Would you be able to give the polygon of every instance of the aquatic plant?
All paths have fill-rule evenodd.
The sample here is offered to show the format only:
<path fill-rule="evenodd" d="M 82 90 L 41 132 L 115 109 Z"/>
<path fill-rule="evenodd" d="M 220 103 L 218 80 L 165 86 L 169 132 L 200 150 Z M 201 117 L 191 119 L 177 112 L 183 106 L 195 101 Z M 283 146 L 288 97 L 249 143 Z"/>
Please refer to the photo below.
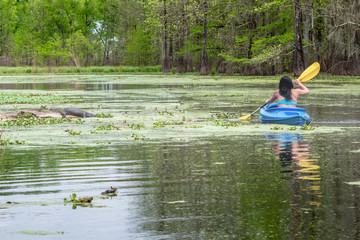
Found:
<path fill-rule="evenodd" d="M 157 112 L 161 115 L 167 115 L 171 116 L 175 115 L 171 112 L 167 110 L 162 110 L 164 111 L 159 111 Z"/>
<path fill-rule="evenodd" d="M 293 127 L 289 127 L 288 130 L 293 131 L 294 131 L 298 128 L 295 126 L 291 126 Z"/>
<path fill-rule="evenodd" d="M 140 123 L 135 124 L 137 123 L 131 123 L 133 124 L 128 124 L 127 126 L 132 129 L 135 130 L 139 130 L 144 127 L 145 127 L 145 125 Z"/>
<path fill-rule="evenodd" d="M 232 115 L 229 113 L 222 112 L 224 113 L 218 112 L 220 113 L 215 113 L 214 115 L 210 116 L 215 119 L 227 119 L 232 118 Z"/>
<path fill-rule="evenodd" d="M 214 97 L 219 95 L 216 94 L 206 94 L 201 96 L 205 97 Z"/>
<path fill-rule="evenodd" d="M 71 122 L 74 120 L 65 118 L 58 119 L 54 118 L 44 118 L 30 117 L 24 118 L 26 117 L 18 117 L 20 118 L 6 120 L 4 121 L 0 121 L 0 126 L 6 127 L 21 126 L 43 125 L 47 125 L 58 124 L 66 122 Z"/>
<path fill-rule="evenodd" d="M 120 127 L 115 125 L 111 123 L 107 125 L 98 126 L 96 129 L 98 131 L 114 130 L 119 130 L 120 128 Z"/>
<path fill-rule="evenodd" d="M 219 120 L 214 120 L 215 126 L 219 126 L 227 128 L 230 127 L 237 127 L 242 126 L 245 124 L 243 123 L 238 122 L 234 122 Z"/>
<path fill-rule="evenodd" d="M 308 131 L 315 130 L 315 126 L 314 128 L 313 126 L 304 124 L 300 129 L 303 130 Z"/>
<path fill-rule="evenodd" d="M 68 129 L 64 131 L 67 132 L 71 135 L 73 136 L 78 135 L 82 134 L 81 133 L 81 131 L 77 132 L 71 129 Z"/>
<path fill-rule="evenodd" d="M 270 130 L 283 130 L 283 127 L 277 126 L 273 126 L 275 127 L 270 128 Z"/>
<path fill-rule="evenodd" d="M 101 114 L 97 114 L 95 115 L 99 118 L 113 118 L 113 115 L 109 114 L 106 114 L 102 113 Z"/>
<path fill-rule="evenodd" d="M 184 122 L 182 121 L 157 121 L 159 122 L 154 122 L 153 124 L 153 128 L 160 127 L 164 127 L 168 125 L 184 125 Z"/>
<path fill-rule="evenodd" d="M 196 125 L 193 125 L 189 126 L 185 126 L 185 128 L 203 128 L 203 126 L 199 125 L 201 126 Z"/>
<path fill-rule="evenodd" d="M 46 94 L 28 93 L 8 93 L 2 92 L 4 93 L 0 93 L 0 104 L 29 104 L 50 103 L 54 103 L 65 102 L 65 100 L 62 96 L 50 94 Z"/>
<path fill-rule="evenodd" d="M 146 138 L 144 135 L 140 136 L 135 133 L 132 133 L 132 135 L 127 135 L 124 137 L 128 138 L 132 138 L 136 141 L 137 140 L 149 140 L 149 138 Z"/>
<path fill-rule="evenodd" d="M 14 145 L 21 145 L 25 144 L 25 141 L 14 140 L 16 141 L 14 142 L 13 142 L 9 139 L 4 139 L 2 138 L 2 134 L 0 134 L 0 144 L 1 146 Z"/>
<path fill-rule="evenodd" d="M 71 194 L 69 199 L 64 198 L 64 203 L 69 202 L 78 204 L 91 203 L 93 199 L 93 197 L 89 197 L 75 198 L 78 196 L 74 193 L 72 194 Z"/>

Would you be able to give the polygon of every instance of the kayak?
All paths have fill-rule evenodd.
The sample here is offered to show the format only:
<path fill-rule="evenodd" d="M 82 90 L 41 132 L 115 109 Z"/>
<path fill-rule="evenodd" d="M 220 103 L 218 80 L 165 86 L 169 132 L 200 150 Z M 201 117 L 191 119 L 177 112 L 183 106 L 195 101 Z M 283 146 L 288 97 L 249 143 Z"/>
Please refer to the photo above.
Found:
<path fill-rule="evenodd" d="M 260 114 L 259 116 L 261 123 L 273 123 L 277 124 L 300 125 L 305 125 L 303 124 L 309 125 L 311 121 L 311 120 L 310 116 L 306 113 L 306 109 L 302 108 L 294 107 L 278 107 L 277 103 L 267 105 L 260 110 Z"/>

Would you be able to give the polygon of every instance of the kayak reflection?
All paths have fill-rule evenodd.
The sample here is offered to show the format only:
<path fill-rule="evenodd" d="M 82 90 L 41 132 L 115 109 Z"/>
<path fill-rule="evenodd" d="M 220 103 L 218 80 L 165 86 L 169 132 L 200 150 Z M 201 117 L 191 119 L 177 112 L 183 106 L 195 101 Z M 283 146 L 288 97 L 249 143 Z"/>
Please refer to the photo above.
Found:
<path fill-rule="evenodd" d="M 281 168 L 281 173 L 285 174 L 284 178 L 289 179 L 302 180 L 299 182 L 300 186 L 300 190 L 310 193 L 312 195 L 321 195 L 320 179 L 321 181 L 320 168 L 318 161 L 319 159 L 313 157 L 310 151 L 310 142 L 304 138 L 304 135 L 295 133 L 284 133 L 282 134 L 271 134 L 266 136 L 271 142 L 271 146 L 280 162 Z M 318 204 L 320 203 L 314 202 L 312 204 Z"/>

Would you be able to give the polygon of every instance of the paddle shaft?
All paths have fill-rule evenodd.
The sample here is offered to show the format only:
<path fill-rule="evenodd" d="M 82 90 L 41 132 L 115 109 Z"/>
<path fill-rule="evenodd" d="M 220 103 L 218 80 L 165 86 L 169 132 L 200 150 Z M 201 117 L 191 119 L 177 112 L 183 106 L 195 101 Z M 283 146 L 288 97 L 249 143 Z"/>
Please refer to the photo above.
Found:
<path fill-rule="evenodd" d="M 252 114 L 251 112 L 251 116 L 254 114 L 266 105 L 268 104 L 266 103 L 264 104 L 253 112 Z"/>

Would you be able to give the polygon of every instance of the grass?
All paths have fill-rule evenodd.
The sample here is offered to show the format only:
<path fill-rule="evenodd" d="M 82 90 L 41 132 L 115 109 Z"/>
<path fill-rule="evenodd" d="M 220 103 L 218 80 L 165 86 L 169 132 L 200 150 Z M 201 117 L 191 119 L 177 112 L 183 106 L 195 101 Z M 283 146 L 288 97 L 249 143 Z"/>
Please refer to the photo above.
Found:
<path fill-rule="evenodd" d="M 0 74 L 23 74 L 54 73 L 70 74 L 93 73 L 104 73 L 108 74 L 113 73 L 144 73 L 161 72 L 161 66 L 160 65 L 156 66 L 146 66 L 142 67 L 124 66 L 107 66 L 85 67 L 0 67 Z"/>

